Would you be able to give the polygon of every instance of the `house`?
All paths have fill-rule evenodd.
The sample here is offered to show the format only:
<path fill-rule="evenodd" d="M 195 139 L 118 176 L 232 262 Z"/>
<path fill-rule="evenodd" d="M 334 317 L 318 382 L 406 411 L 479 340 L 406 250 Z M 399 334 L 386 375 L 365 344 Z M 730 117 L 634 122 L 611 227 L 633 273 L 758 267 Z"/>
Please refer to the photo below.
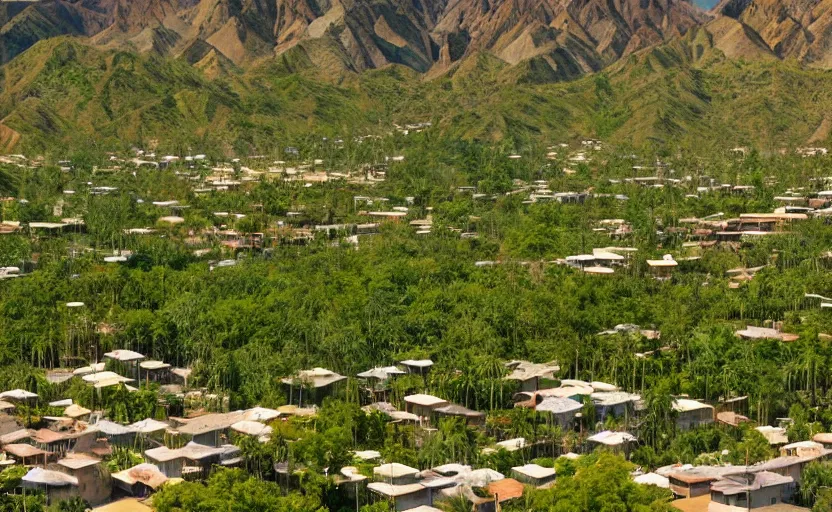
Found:
<path fill-rule="evenodd" d="M 47 504 L 53 504 L 79 495 L 77 478 L 71 476 L 65 473 L 58 471 L 44 469 L 40 467 L 34 467 L 21 479 L 21 486 L 25 489 L 31 489 L 43 492 L 46 496 Z"/>
<path fill-rule="evenodd" d="M 429 359 L 424 359 L 420 360 L 405 360 L 400 362 L 406 369 L 409 373 L 414 374 L 418 374 L 423 376 L 428 373 L 433 365 L 433 361 Z"/>
<path fill-rule="evenodd" d="M 99 432 L 98 436 L 101 437 L 106 438 L 110 444 L 120 446 L 131 446 L 135 437 L 135 432 L 132 428 L 107 420 L 99 420 L 93 427 Z"/>
<path fill-rule="evenodd" d="M 626 432 L 621 432 L 603 431 L 589 437 L 587 441 L 616 449 L 627 449 L 629 444 L 637 441 L 636 437 Z"/>
<path fill-rule="evenodd" d="M 153 438 L 160 441 L 164 438 L 164 434 L 170 427 L 167 423 L 149 418 L 135 422 L 127 427 L 139 436 L 143 436 Z"/>
<path fill-rule="evenodd" d="M 431 498 L 430 490 L 424 486 L 418 483 L 399 485 L 391 484 L 383 482 L 371 482 L 366 487 L 373 493 L 392 503 L 391 510 L 400 511 L 407 511 L 422 506 L 430 506 Z"/>
<path fill-rule="evenodd" d="M 185 473 L 193 473 L 194 468 L 204 476 L 208 473 L 212 465 L 219 463 L 222 455 L 225 451 L 224 449 L 201 445 L 191 442 L 181 448 L 171 449 L 163 446 L 145 451 L 145 459 L 152 464 L 156 465 L 167 478 L 179 478 Z"/>
<path fill-rule="evenodd" d="M 512 474 L 515 479 L 526 484 L 538 487 L 548 484 L 554 481 L 556 476 L 556 471 L 552 468 L 546 468 L 536 464 L 527 464 L 523 466 L 512 467 Z"/>
<path fill-rule="evenodd" d="M 101 460 L 97 458 L 73 454 L 57 461 L 57 470 L 74 478 L 77 482 L 78 495 L 93 506 L 104 503 L 109 500 L 111 493 L 111 485 L 109 474 L 101 468 Z"/>
<path fill-rule="evenodd" d="M 657 279 L 670 279 L 673 269 L 678 266 L 678 263 L 674 260 L 672 255 L 667 254 L 660 260 L 645 260 L 653 276 Z"/>
<path fill-rule="evenodd" d="M 674 400 L 673 407 L 677 414 L 676 425 L 679 430 L 686 430 L 714 422 L 714 407 L 704 403 L 694 400 L 682 398 L 678 398 Z"/>
<path fill-rule="evenodd" d="M 710 484 L 726 476 L 743 472 L 743 468 L 729 466 L 725 467 L 707 466 L 700 466 L 694 467 L 689 466 L 676 469 L 672 469 L 665 475 L 669 478 L 670 489 L 674 495 L 684 498 L 696 498 L 702 496 L 709 495 L 710 491 Z M 661 474 L 664 472 L 657 469 L 657 473 Z"/>
<path fill-rule="evenodd" d="M 595 406 L 597 421 L 603 421 L 609 414 L 616 418 L 626 418 L 632 415 L 635 403 L 641 399 L 640 395 L 632 394 L 620 391 L 614 391 L 610 392 L 594 392 L 589 396 Z"/>
<path fill-rule="evenodd" d="M 267 438 L 272 432 L 272 427 L 256 421 L 248 420 L 244 420 L 232 424 L 230 428 L 236 433 L 261 438 Z"/>
<path fill-rule="evenodd" d="M 552 414 L 554 420 L 562 427 L 567 428 L 571 426 L 576 416 L 582 409 L 583 405 L 579 402 L 570 398 L 553 396 L 543 398 L 535 407 L 536 412 L 547 412 Z M 540 395 L 539 394 L 535 396 L 535 402 Z"/>
<path fill-rule="evenodd" d="M 520 391 L 533 392 L 539 389 L 539 383 L 540 379 L 554 379 L 554 374 L 558 372 L 560 368 L 555 362 L 540 364 L 523 361 L 510 361 L 504 365 L 512 372 L 503 378 L 506 380 L 516 381 L 520 383 Z"/>
<path fill-rule="evenodd" d="M 751 420 L 747 417 L 730 411 L 723 411 L 717 413 L 716 417 L 716 421 L 721 424 L 734 427 L 739 427 L 743 423 L 749 422 Z"/>
<path fill-rule="evenodd" d="M 476 425 L 483 424 L 485 420 L 485 413 L 469 409 L 463 406 L 455 404 L 451 404 L 436 408 L 433 411 L 436 415 L 443 416 L 464 418 L 467 424 L 474 424 Z"/>
<path fill-rule="evenodd" d="M 115 488 L 131 496 L 142 497 L 148 496 L 162 486 L 168 479 L 154 464 L 142 463 L 131 468 L 112 474 L 114 488 Z"/>
<path fill-rule="evenodd" d="M 711 500 L 707 512 L 743 512 L 768 507 L 782 503 L 788 487 L 795 481 L 790 477 L 764 471 L 762 472 L 730 475 L 711 484 L 710 494 Z"/>
<path fill-rule="evenodd" d="M 186 423 L 177 429 L 178 434 L 188 437 L 194 443 L 205 446 L 218 447 L 226 442 L 227 434 L 232 425 L 243 419 L 243 412 L 237 411 L 229 413 L 213 413 L 187 420 Z"/>
<path fill-rule="evenodd" d="M 49 455 L 47 452 L 29 444 L 10 444 L 2 446 L 7 455 L 11 455 L 16 461 L 25 466 L 46 465 Z"/>
<path fill-rule="evenodd" d="M 780 452 L 781 456 L 811 457 L 814 456 L 818 457 L 825 456 L 829 451 L 820 443 L 812 441 L 802 441 L 788 444 L 780 448 Z"/>
<path fill-rule="evenodd" d="M 77 404 L 71 404 L 63 411 L 63 416 L 77 420 L 87 420 L 92 411 L 81 406 Z"/>
<path fill-rule="evenodd" d="M 72 450 L 79 442 L 91 442 L 95 437 L 97 433 L 97 428 L 86 428 L 85 430 L 77 431 L 58 432 L 47 429 L 39 429 L 32 437 L 33 444 L 51 454 L 55 454 L 61 456 Z"/>
<path fill-rule="evenodd" d="M 306 397 L 306 401 L 316 402 L 322 400 L 325 395 L 331 390 L 331 386 L 339 382 L 346 380 L 348 378 L 326 369 L 317 367 L 310 370 L 299 371 L 295 376 L 282 379 L 282 382 L 289 387 L 289 403 L 292 404 L 293 400 L 293 389 L 298 388 L 298 397 L 297 404 L 301 406 L 304 404 L 304 389 L 310 390 L 307 395 L 311 394 L 312 398 Z"/>
<path fill-rule="evenodd" d="M 0 399 L 13 402 L 22 403 L 32 403 L 39 398 L 37 394 L 25 390 L 19 389 L 15 389 L 13 390 L 7 391 L 0 393 Z"/>
<path fill-rule="evenodd" d="M 395 485 L 402 485 L 414 483 L 417 481 L 420 470 L 398 463 L 389 463 L 373 468 L 373 474 L 375 481 L 384 482 Z"/>
<path fill-rule="evenodd" d="M 141 372 L 141 378 L 147 382 L 169 383 L 171 379 L 171 365 L 161 361 L 152 360 L 148 361 L 142 361 L 139 365 Z"/>
<path fill-rule="evenodd" d="M 406 406 L 406 412 L 412 413 L 424 418 L 429 418 L 432 412 L 436 409 L 449 405 L 446 400 L 431 395 L 423 394 L 415 394 L 404 397 L 404 399 Z"/>
<path fill-rule="evenodd" d="M 824 448 L 828 448 L 832 447 L 832 434 L 828 433 L 819 433 L 812 438 L 814 442 L 822 444 Z"/>
<path fill-rule="evenodd" d="M 788 443 L 788 439 L 785 428 L 781 427 L 765 426 L 759 426 L 754 428 L 763 435 L 768 441 L 770 445 L 784 445 Z"/>

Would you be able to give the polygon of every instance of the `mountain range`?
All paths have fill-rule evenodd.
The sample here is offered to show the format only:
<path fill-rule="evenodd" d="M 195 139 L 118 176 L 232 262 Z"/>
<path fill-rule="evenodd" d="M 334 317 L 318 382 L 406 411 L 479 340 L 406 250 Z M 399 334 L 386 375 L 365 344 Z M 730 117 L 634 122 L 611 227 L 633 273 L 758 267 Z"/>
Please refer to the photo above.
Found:
<path fill-rule="evenodd" d="M 704 30 L 718 48 L 730 56 L 768 56 L 825 68 L 832 66 L 832 0 L 722 0 L 712 11 L 705 11 L 685 0 L 56 0 L 12 1 L 0 2 L 0 62 L 7 62 L 40 40 L 62 35 L 83 36 L 94 46 L 183 58 L 193 64 L 219 61 L 237 66 L 252 66 L 291 50 L 303 51 L 315 65 L 333 73 L 372 69 L 399 63 L 431 77 L 450 71 L 471 55 L 486 52 L 511 65 L 528 62 L 554 79 L 570 79 L 602 69 L 622 58 L 649 47 L 688 35 L 693 30 Z"/>
<path fill-rule="evenodd" d="M 460 96 L 462 84 L 490 104 L 502 97 L 501 108 L 518 100 L 512 94 L 541 99 L 534 108 L 557 107 L 558 115 L 590 116 L 594 121 L 570 121 L 569 132 L 616 132 L 639 118 L 653 127 L 632 137 L 636 142 L 654 138 L 661 123 L 645 114 L 665 116 L 665 122 L 686 132 L 714 117 L 707 114 L 725 88 L 741 87 L 742 74 L 767 70 L 810 82 L 810 88 L 824 89 L 826 70 L 832 68 L 832 0 L 721 0 L 708 11 L 686 0 L 23 0 L 0 1 L 0 116 L 0 141 L 8 150 L 23 139 L 43 141 L 78 131 L 143 137 L 186 119 L 195 137 L 217 128 L 213 116 L 221 116 L 229 126 L 252 123 L 262 128 L 271 112 L 293 113 L 301 124 L 338 125 L 358 119 L 367 124 L 436 114 L 435 103 L 452 102 L 441 116 L 473 128 L 477 114 L 489 119 L 494 112 L 477 112 Z M 486 124 L 463 135 L 501 137 L 514 131 L 545 132 L 564 123 L 541 119 L 530 111 L 522 120 L 481 120 Z M 611 80 L 616 97 L 599 97 L 594 76 L 601 72 Z M 559 99 L 583 93 L 583 114 Z M 313 89 L 293 103 L 288 85 Z M 804 114 L 807 131 L 824 112 Z M 378 106 L 385 93 L 399 105 Z M 677 97 L 663 96 L 663 92 L 680 86 Z M 793 109 L 784 98 L 768 102 Z M 674 104 L 685 114 L 673 119 Z M 684 115 L 698 118 L 687 127 Z M 615 105 L 632 92 L 629 103 Z"/>

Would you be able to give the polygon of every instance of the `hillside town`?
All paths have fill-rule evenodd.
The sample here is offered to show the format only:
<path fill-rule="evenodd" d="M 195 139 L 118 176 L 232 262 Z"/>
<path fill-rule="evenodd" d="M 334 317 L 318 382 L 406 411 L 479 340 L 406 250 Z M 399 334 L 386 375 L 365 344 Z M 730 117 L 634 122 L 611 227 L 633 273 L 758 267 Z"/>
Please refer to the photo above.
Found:
<path fill-rule="evenodd" d="M 512 152 L 492 151 L 493 177 L 467 180 L 462 170 L 426 191 L 419 184 L 421 142 L 392 149 L 373 138 L 328 140 L 325 148 L 283 147 L 281 160 L 257 156 L 221 161 L 203 155 L 163 156 L 136 148 L 85 168 L 76 161 L 6 156 L 0 164 L 32 177 L 0 202 L 0 306 L 8 372 L 0 381 L 0 463 L 7 478 L 6 497 L 29 509 L 123 512 L 189 510 L 190 493 L 226 485 L 265 485 L 286 510 L 498 511 L 535 510 L 594 477 L 613 481 L 650 510 L 713 512 L 819 510 L 832 448 L 827 361 L 832 329 L 827 235 L 832 199 L 832 165 L 817 147 L 769 156 L 771 173 L 759 173 L 751 151 L 732 150 L 718 156 L 727 173 L 671 155 L 635 156 L 593 139 Z M 358 163 L 340 156 L 344 148 L 378 143 L 374 156 Z M 538 294 L 522 305 L 509 294 L 482 302 L 492 289 Z M 399 136 L 418 137 L 432 126 L 416 123 L 401 127 Z M 32 287 L 51 290 L 44 299 L 33 298 Z M 38 180 L 54 179 L 48 193 Z M 779 172 L 787 164 L 801 175 Z"/>

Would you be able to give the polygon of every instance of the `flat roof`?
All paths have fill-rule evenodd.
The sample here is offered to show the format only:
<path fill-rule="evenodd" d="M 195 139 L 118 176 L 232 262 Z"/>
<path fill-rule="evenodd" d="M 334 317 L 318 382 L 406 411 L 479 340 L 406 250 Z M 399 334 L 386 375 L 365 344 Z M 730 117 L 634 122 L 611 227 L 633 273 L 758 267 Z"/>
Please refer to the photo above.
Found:
<path fill-rule="evenodd" d="M 421 484 L 415 483 L 413 484 L 397 485 L 381 482 L 373 482 L 368 484 L 368 489 L 382 495 L 389 497 L 398 497 L 427 490 L 428 489 Z"/>
<path fill-rule="evenodd" d="M 71 456 L 57 461 L 57 464 L 70 469 L 81 469 L 87 467 L 97 465 L 102 461 L 100 459 L 92 457 L 76 456 Z"/>
<path fill-rule="evenodd" d="M 539 465 L 531 463 L 523 466 L 512 467 L 512 471 L 525 476 L 536 479 L 541 479 L 553 477 L 555 476 L 556 472 L 553 468 L 546 468 Z"/>
<path fill-rule="evenodd" d="M 431 407 L 429 406 L 434 406 L 443 405 L 449 403 L 445 400 L 431 395 L 423 394 L 414 394 L 414 395 L 405 396 L 404 400 L 409 403 L 417 405 Z"/>
<path fill-rule="evenodd" d="M 389 463 L 373 468 L 374 475 L 386 478 L 397 478 L 405 476 L 418 474 L 420 470 L 398 463 Z"/>

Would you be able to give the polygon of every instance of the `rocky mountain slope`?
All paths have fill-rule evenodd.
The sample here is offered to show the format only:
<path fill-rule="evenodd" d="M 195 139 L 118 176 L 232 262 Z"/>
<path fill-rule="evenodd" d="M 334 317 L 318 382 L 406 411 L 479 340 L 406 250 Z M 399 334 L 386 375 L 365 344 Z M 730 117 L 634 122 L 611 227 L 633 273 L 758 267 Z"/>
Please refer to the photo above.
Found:
<path fill-rule="evenodd" d="M 197 61 L 214 53 L 240 66 L 301 46 L 316 62 L 357 71 L 398 63 L 422 72 L 447 70 L 463 58 L 478 52 L 491 52 L 510 65 L 536 58 L 560 77 L 572 77 L 598 69 L 630 53 L 683 34 L 708 20 L 708 14 L 682 0 L 291 0 L 42 0 L 34 2 L 4 2 L 0 18 L 0 55 L 4 63 L 39 40 L 61 35 L 89 36 L 94 44 L 109 47 L 128 47 L 138 51 L 177 56 L 184 54 Z"/>
<path fill-rule="evenodd" d="M 737 21 L 746 30 L 752 30 L 774 55 L 783 59 L 793 59 L 811 66 L 826 68 L 832 67 L 832 1 L 828 0 L 722 0 L 713 12 L 720 17 L 727 17 Z"/>

